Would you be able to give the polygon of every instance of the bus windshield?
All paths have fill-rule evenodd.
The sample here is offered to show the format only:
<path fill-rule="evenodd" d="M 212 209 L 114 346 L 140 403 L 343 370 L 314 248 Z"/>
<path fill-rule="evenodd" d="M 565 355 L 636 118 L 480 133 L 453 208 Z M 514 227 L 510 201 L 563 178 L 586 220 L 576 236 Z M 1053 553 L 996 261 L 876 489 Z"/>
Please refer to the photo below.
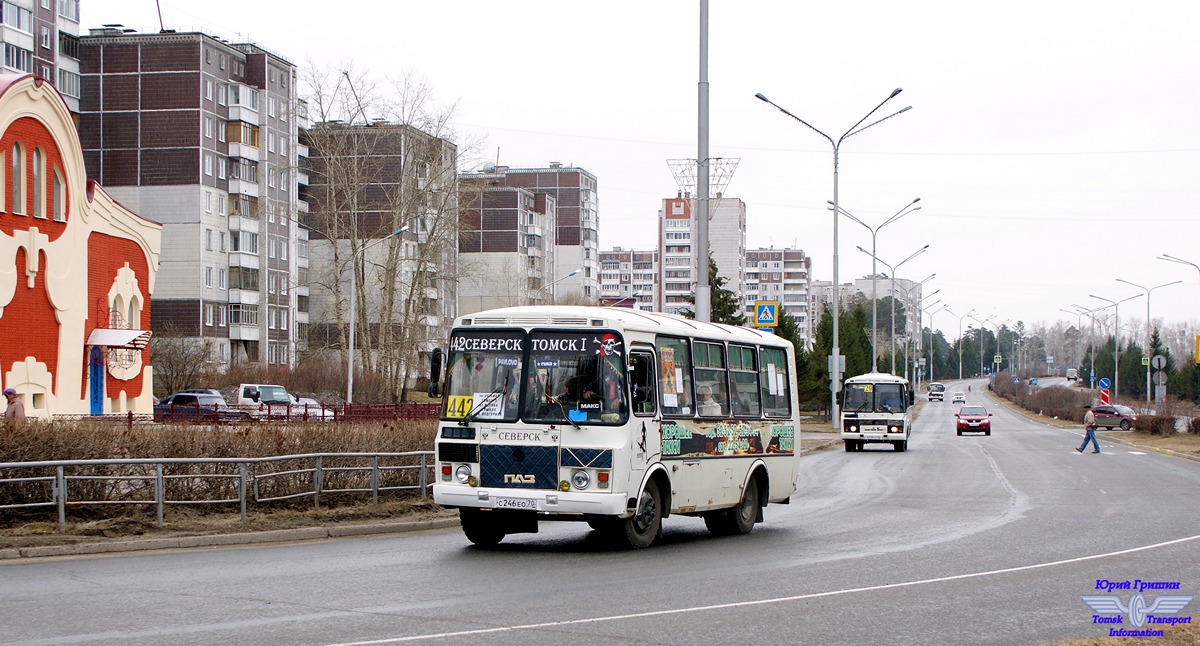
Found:
<path fill-rule="evenodd" d="M 906 408 L 902 384 L 896 383 L 850 383 L 846 385 L 843 400 L 843 408 L 845 412 L 874 412 L 895 413 L 904 412 Z"/>
<path fill-rule="evenodd" d="M 475 420 L 515 421 L 518 413 L 518 402 L 523 364 L 524 335 L 522 331 L 508 331 L 472 330 L 453 334 L 451 339 L 447 370 L 446 393 L 444 414 L 446 418 L 468 421 Z"/>
<path fill-rule="evenodd" d="M 589 330 L 585 332 L 535 331 L 530 333 L 529 372 L 524 387 L 522 415 L 526 422 L 557 422 L 622 423 L 627 415 L 624 384 L 625 368 L 623 341 L 616 332 L 605 330 Z"/>
<path fill-rule="evenodd" d="M 522 330 L 468 330 L 456 332 L 451 339 L 447 371 L 444 417 L 466 423 L 476 420 L 515 422 L 520 416 L 525 422 L 546 423 L 550 422 L 620 424 L 626 420 L 625 355 L 621 336 L 610 330 L 589 330 L 583 331 L 534 331 L 527 334 Z"/>

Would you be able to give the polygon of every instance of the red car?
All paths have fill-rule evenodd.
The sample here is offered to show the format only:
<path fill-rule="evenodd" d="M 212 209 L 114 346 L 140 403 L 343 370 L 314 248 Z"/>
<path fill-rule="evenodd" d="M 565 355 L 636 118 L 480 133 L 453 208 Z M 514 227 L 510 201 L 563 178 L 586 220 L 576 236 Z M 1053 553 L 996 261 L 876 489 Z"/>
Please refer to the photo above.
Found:
<path fill-rule="evenodd" d="M 987 411 L 985 407 L 976 405 L 968 405 L 961 408 L 959 412 L 955 414 L 957 435 L 961 436 L 965 432 L 982 432 L 986 435 L 990 436 L 991 432 L 991 413 Z"/>

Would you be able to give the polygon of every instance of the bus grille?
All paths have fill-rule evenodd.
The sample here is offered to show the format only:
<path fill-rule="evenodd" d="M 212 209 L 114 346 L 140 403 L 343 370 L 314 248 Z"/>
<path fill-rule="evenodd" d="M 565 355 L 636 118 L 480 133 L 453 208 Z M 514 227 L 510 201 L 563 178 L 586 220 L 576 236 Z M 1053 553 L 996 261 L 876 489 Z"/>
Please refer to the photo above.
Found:
<path fill-rule="evenodd" d="M 557 487 L 558 453 L 557 447 L 550 446 L 506 445 L 482 445 L 480 449 L 480 486 L 537 489 L 553 489 Z"/>
<path fill-rule="evenodd" d="M 441 442 L 438 446 L 438 460 L 444 462 L 469 462 L 473 463 L 478 462 L 478 446 L 475 444 Z"/>

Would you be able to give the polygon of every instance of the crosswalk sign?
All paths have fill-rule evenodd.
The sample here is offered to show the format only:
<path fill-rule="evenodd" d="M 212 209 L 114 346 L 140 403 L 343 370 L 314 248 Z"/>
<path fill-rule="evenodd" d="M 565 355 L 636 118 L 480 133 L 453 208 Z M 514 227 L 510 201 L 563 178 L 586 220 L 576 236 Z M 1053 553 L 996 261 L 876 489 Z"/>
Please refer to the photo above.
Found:
<path fill-rule="evenodd" d="M 779 302 L 759 301 L 755 303 L 755 315 L 754 326 L 771 328 L 776 327 L 779 308 Z"/>

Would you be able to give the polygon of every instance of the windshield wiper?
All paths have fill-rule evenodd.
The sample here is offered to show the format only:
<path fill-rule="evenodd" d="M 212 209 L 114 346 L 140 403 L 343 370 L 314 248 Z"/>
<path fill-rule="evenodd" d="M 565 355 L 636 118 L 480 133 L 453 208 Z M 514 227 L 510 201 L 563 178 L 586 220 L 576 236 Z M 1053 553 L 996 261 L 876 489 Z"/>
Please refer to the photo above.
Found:
<path fill-rule="evenodd" d="M 548 393 L 546 394 L 547 400 L 557 405 L 562 413 L 565 420 L 573 426 L 577 430 L 583 430 L 575 421 L 571 419 L 569 413 L 558 398 Z"/>
<path fill-rule="evenodd" d="M 460 426 L 466 426 L 481 412 L 493 403 L 497 397 L 507 394 L 510 375 L 506 375 L 504 383 L 486 396 L 479 402 L 472 406 L 471 410 L 458 422 Z"/>

